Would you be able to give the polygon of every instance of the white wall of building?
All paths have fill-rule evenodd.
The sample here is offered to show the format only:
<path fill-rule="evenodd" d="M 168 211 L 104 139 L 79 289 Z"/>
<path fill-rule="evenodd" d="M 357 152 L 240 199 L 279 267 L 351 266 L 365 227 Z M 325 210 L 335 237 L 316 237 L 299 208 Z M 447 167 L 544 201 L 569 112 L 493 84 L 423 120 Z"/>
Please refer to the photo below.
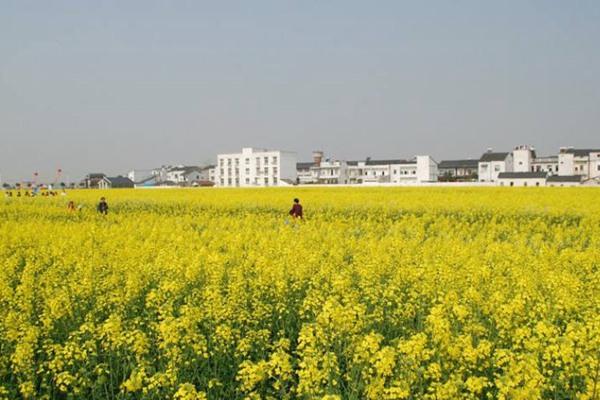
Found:
<path fill-rule="evenodd" d="M 391 177 L 390 182 L 396 184 L 413 184 L 419 182 L 417 171 L 417 162 L 412 162 L 414 163 L 397 164 L 391 165 Z"/>
<path fill-rule="evenodd" d="M 533 160 L 531 167 L 531 172 L 545 172 L 551 175 L 559 175 L 559 170 L 558 165 L 559 167 L 558 157 L 540 157 Z"/>
<path fill-rule="evenodd" d="M 345 184 L 349 183 L 349 167 L 346 161 L 332 160 L 327 159 L 320 162 L 319 166 L 313 166 L 310 170 L 313 177 L 313 181 L 322 184 Z"/>
<path fill-rule="evenodd" d="M 499 186 L 506 186 L 525 187 L 529 187 L 546 186 L 546 178 L 499 178 L 497 181 Z"/>
<path fill-rule="evenodd" d="M 417 158 L 417 182 L 437 181 L 438 175 L 437 163 L 429 156 L 425 155 L 419 155 L 415 158 Z"/>
<path fill-rule="evenodd" d="M 498 176 L 501 172 L 513 172 L 513 159 L 511 154 L 509 153 L 505 160 L 501 161 L 492 161 L 484 162 L 480 161 L 478 170 L 479 180 L 481 182 L 497 182 Z"/>
<path fill-rule="evenodd" d="M 559 175 L 564 176 L 574 175 L 575 173 L 574 169 L 575 165 L 574 158 L 574 154 L 570 153 L 563 152 L 561 151 L 558 156 L 559 164 Z"/>
<path fill-rule="evenodd" d="M 534 158 L 533 148 L 526 145 L 516 146 L 512 153 L 513 157 L 514 172 L 531 172 L 531 169 Z"/>
<path fill-rule="evenodd" d="M 590 153 L 589 172 L 589 178 L 594 179 L 600 179 L 600 152 L 593 152 L 595 153 Z"/>
<path fill-rule="evenodd" d="M 216 175 L 216 185 L 222 187 L 250 187 L 279 186 L 283 178 L 292 181 L 296 181 L 296 164 L 297 160 L 296 153 L 274 150 L 268 150 L 249 148 L 243 148 L 241 153 L 219 154 L 217 158 Z"/>

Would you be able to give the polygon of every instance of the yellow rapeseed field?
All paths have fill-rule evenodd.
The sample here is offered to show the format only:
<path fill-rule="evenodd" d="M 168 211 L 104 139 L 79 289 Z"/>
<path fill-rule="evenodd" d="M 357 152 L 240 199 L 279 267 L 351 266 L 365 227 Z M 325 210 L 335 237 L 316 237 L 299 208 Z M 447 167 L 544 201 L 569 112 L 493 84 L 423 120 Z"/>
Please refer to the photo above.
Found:
<path fill-rule="evenodd" d="M 72 191 L 65 196 L 0 198 L 0 398 L 55 399 L 295 399 L 600 399 L 600 190 L 591 188 L 291 188 L 255 190 L 231 189 Z M 291 221 L 287 214 L 294 196 L 300 198 L 305 210 L 305 221 Z M 94 205 L 103 194 L 111 206 L 108 216 L 97 215 Z M 67 211 L 69 200 L 83 206 L 80 211 Z"/>

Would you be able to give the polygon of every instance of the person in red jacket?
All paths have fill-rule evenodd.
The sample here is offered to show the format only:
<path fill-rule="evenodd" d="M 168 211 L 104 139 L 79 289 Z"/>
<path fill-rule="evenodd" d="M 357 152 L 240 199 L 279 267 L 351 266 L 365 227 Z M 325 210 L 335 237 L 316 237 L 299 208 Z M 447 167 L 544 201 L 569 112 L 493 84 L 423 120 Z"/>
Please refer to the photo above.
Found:
<path fill-rule="evenodd" d="M 293 199 L 294 203 L 291 210 L 289 211 L 289 215 L 290 215 L 294 218 L 304 219 L 303 218 L 303 209 L 298 198 Z"/>

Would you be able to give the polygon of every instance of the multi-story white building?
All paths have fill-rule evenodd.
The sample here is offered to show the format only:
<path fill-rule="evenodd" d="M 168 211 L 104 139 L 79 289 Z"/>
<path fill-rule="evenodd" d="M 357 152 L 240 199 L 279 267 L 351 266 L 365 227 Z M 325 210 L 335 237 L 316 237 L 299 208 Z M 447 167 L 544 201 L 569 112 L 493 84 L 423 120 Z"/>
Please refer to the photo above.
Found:
<path fill-rule="evenodd" d="M 223 187 L 279 186 L 286 185 L 296 182 L 296 153 L 276 150 L 269 150 L 249 148 L 243 148 L 241 153 L 219 154 L 217 158 L 217 162 L 215 178 L 217 186 Z"/>
<path fill-rule="evenodd" d="M 538 156 L 532 161 L 531 168 L 531 172 L 545 172 L 549 175 L 557 175 L 559 172 L 559 165 L 558 156 Z"/>
<path fill-rule="evenodd" d="M 542 156 L 544 157 L 537 156 L 535 149 L 531 146 L 527 145 L 521 145 L 514 148 L 513 153 L 513 172 L 544 172 L 548 175 L 553 175 L 558 174 L 558 156 Z"/>
<path fill-rule="evenodd" d="M 513 157 L 511 153 L 507 152 L 494 152 L 490 149 L 480 157 L 478 168 L 478 178 L 480 182 L 496 182 L 500 173 L 505 172 L 513 172 Z"/>
<path fill-rule="evenodd" d="M 321 163 L 310 168 L 315 183 L 324 184 L 349 184 L 349 167 L 347 161 L 326 159 L 320 162 Z"/>
<path fill-rule="evenodd" d="M 588 180 L 600 181 L 600 149 L 578 149 L 562 147 L 560 150 L 558 157 L 558 168 L 560 176 L 581 176 L 583 182 L 590 181 Z"/>
<path fill-rule="evenodd" d="M 430 156 L 418 156 L 411 160 L 373 160 L 369 158 L 363 161 L 349 161 L 324 159 L 321 151 L 313 152 L 313 162 L 297 163 L 298 183 L 343 184 L 390 183 L 398 184 L 428 182 L 437 180 L 437 164 Z"/>

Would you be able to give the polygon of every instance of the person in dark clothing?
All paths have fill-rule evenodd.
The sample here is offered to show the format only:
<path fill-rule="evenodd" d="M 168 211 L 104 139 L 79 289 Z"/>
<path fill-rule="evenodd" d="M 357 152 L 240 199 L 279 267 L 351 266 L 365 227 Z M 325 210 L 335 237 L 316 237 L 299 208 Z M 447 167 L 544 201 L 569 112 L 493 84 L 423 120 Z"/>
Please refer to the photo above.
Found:
<path fill-rule="evenodd" d="M 290 215 L 294 218 L 304 219 L 303 218 L 303 209 L 298 198 L 293 199 L 294 203 L 291 210 L 289 211 L 289 215 Z"/>
<path fill-rule="evenodd" d="M 108 207 L 109 208 L 105 198 L 103 196 L 100 200 L 100 201 L 97 206 L 97 210 L 100 214 L 107 215 L 108 211 Z"/>

